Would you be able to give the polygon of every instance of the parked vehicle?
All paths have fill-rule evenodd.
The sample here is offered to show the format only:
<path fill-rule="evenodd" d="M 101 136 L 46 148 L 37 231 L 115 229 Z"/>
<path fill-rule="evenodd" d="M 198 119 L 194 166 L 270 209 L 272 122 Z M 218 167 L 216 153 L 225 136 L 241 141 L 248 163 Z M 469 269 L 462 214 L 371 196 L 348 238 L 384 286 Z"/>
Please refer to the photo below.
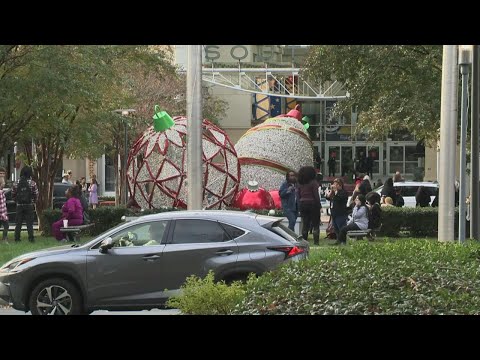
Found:
<path fill-rule="evenodd" d="M 65 193 L 68 188 L 73 185 L 60 183 L 54 183 L 53 202 L 53 209 L 61 209 L 64 204 L 67 200 Z M 16 202 L 12 198 L 12 188 L 5 188 L 4 191 L 6 197 L 7 207 L 7 211 L 9 219 L 9 223 L 16 223 Z M 34 216 L 34 223 L 37 223 L 37 215 L 35 211 Z"/>
<path fill-rule="evenodd" d="M 308 256 L 309 243 L 280 223 L 284 219 L 254 214 L 231 211 L 177 211 L 145 216 L 116 226 L 83 245 L 63 246 L 23 255 L 12 260 L 0 268 L 0 299 L 10 303 L 17 310 L 30 311 L 34 314 L 84 314 L 100 309 L 111 310 L 148 309 L 161 307 L 169 297 L 177 292 L 188 276 L 195 275 L 203 277 L 212 269 L 217 280 L 233 281 L 246 279 L 249 273 L 261 274 L 289 261 L 303 259 Z"/>
<path fill-rule="evenodd" d="M 438 192 L 438 183 L 428 182 L 407 181 L 403 182 L 394 182 L 394 189 L 401 189 L 401 194 L 403 198 L 405 203 L 404 207 L 416 207 L 416 201 L 415 196 L 419 187 L 422 186 L 426 189 L 430 196 L 431 199 L 430 206 Z M 374 190 L 380 195 L 383 187 L 382 186 Z"/>

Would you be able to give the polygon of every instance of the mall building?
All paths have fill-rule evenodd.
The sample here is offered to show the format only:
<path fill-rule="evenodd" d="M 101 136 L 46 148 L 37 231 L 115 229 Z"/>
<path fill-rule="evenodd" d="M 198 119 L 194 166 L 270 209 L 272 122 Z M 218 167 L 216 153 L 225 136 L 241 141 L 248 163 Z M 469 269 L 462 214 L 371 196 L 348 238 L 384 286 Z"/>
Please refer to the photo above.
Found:
<path fill-rule="evenodd" d="M 301 69 L 308 50 L 308 45 L 287 45 L 283 46 L 263 45 L 204 45 L 203 52 L 204 81 L 212 93 L 227 102 L 229 106 L 226 116 L 220 121 L 220 125 L 230 136 L 234 144 L 250 128 L 271 117 L 286 113 L 296 105 L 301 103 L 302 113 L 310 118 L 309 132 L 315 148 L 322 156 L 322 172 L 328 175 L 327 159 L 331 154 L 336 157 L 336 176 L 341 175 L 344 170 L 363 154 L 370 154 L 374 159 L 373 180 L 380 178 L 385 179 L 399 170 L 407 180 L 425 175 L 425 180 L 436 180 L 436 150 L 425 149 L 413 135 L 403 132 L 393 132 L 380 141 L 368 141 L 366 134 L 356 133 L 357 114 L 353 111 L 341 117 L 332 116 L 332 111 L 337 103 L 348 96 L 341 84 L 336 82 L 324 84 L 323 87 L 310 81 L 302 76 Z M 180 69 L 185 69 L 187 58 L 187 45 L 175 46 L 175 61 Z"/>

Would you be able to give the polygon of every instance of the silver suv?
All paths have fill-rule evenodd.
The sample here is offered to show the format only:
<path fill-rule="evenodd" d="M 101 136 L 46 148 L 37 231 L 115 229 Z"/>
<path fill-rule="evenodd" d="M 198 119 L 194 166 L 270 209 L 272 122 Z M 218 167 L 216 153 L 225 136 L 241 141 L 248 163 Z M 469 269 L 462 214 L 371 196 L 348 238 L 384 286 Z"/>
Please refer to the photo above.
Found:
<path fill-rule="evenodd" d="M 308 256 L 309 246 L 307 242 L 280 223 L 284 219 L 232 211 L 177 211 L 140 217 L 131 222 L 123 223 L 83 245 L 62 246 L 23 255 L 12 260 L 0 268 L 0 298 L 9 303 L 17 310 L 30 311 L 34 314 L 85 314 L 99 309 L 118 310 L 148 309 L 161 307 L 171 294 L 175 294 L 188 276 L 195 275 L 202 277 L 213 269 L 217 280 L 243 280 L 251 273 L 259 274 L 271 270 L 288 261 L 302 259 Z"/>

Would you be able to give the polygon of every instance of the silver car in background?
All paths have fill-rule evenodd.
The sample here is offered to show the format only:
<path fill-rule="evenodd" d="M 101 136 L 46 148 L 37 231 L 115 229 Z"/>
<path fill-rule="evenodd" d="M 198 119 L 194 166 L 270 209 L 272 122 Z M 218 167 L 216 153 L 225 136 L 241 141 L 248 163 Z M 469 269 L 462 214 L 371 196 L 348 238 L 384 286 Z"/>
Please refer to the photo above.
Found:
<path fill-rule="evenodd" d="M 62 246 L 23 255 L 12 260 L 0 268 L 0 298 L 18 310 L 30 311 L 34 314 L 86 314 L 98 309 L 113 310 L 149 309 L 161 307 L 170 296 L 176 293 L 189 275 L 204 277 L 212 269 L 217 280 L 233 281 L 246 279 L 249 273 L 261 274 L 274 269 L 285 262 L 302 259 L 308 256 L 309 243 L 281 224 L 282 218 L 272 217 L 233 211 L 175 211 L 140 217 L 117 226 L 83 245 Z"/>
<path fill-rule="evenodd" d="M 416 201 L 415 196 L 420 186 L 424 187 L 430 196 L 430 206 L 438 193 L 438 183 L 430 182 L 404 181 L 402 182 L 396 182 L 393 184 L 395 189 L 399 189 L 403 198 L 405 203 L 404 207 L 416 207 Z M 383 186 L 375 189 L 374 191 L 380 194 L 383 188 Z"/>

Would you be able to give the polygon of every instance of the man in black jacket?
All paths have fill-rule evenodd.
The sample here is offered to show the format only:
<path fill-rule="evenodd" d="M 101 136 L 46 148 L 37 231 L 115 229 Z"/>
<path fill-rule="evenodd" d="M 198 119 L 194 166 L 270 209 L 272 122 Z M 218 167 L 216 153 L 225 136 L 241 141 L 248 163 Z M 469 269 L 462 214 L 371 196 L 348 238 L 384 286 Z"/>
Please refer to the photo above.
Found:
<path fill-rule="evenodd" d="M 21 229 L 24 219 L 26 223 L 28 235 L 28 239 L 30 242 L 34 242 L 34 235 L 33 228 L 34 206 L 38 199 L 39 194 L 37 184 L 31 179 L 32 175 L 32 169 L 27 166 L 21 169 L 20 178 L 13 186 L 12 191 L 12 197 L 16 202 L 16 216 L 15 239 L 16 243 L 20 241 Z"/>

